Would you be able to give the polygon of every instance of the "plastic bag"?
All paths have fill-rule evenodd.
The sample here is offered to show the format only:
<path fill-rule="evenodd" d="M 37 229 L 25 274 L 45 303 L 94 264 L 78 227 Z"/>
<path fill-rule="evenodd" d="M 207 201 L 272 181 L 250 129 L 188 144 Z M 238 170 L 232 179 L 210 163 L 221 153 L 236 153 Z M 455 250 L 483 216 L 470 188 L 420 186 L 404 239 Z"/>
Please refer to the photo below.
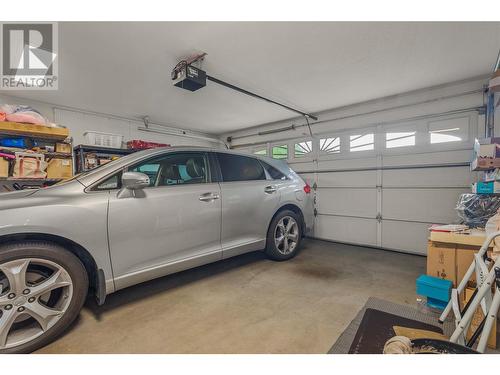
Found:
<path fill-rule="evenodd" d="M 457 203 L 456 208 L 458 214 L 464 224 L 472 228 L 477 227 L 485 227 L 487 220 L 495 215 L 500 207 L 500 195 L 476 194 L 467 193 L 461 195 Z"/>
<path fill-rule="evenodd" d="M 31 107 L 22 105 L 14 105 L 4 104 L 0 106 L 0 113 L 5 114 L 5 121 L 24 123 L 28 123 L 40 125 L 44 125 L 47 124 L 47 120 L 36 110 Z"/>

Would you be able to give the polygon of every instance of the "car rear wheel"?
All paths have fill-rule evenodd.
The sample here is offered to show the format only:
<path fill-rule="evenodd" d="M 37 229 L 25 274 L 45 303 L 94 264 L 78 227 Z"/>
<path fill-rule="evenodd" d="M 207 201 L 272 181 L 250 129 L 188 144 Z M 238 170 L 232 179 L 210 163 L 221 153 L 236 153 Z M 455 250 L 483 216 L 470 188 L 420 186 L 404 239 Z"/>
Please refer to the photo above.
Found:
<path fill-rule="evenodd" d="M 283 210 L 276 215 L 273 219 L 268 230 L 266 250 L 266 254 L 272 259 L 280 261 L 289 259 L 295 256 L 298 252 L 300 247 L 302 230 L 299 218 L 293 211 L 287 210 Z"/>
<path fill-rule="evenodd" d="M 66 329 L 78 315 L 85 300 L 88 288 L 88 278 L 85 268 L 77 257 L 58 245 L 40 241 L 27 241 L 27 242 L 7 244 L 0 247 L 0 353 L 26 353 L 31 352 L 51 342 Z"/>

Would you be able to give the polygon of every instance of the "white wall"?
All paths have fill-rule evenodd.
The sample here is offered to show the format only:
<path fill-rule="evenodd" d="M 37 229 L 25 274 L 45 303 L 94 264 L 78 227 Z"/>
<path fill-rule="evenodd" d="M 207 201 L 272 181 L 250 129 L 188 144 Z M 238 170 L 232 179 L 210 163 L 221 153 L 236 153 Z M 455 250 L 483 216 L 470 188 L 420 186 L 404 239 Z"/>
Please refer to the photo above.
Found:
<path fill-rule="evenodd" d="M 151 128 L 163 132 L 167 131 L 174 134 L 164 134 L 140 131 L 139 128 L 145 126 L 141 121 L 120 117 L 119 114 L 113 115 L 96 114 L 75 109 L 60 108 L 56 105 L 0 94 L 0 103 L 28 105 L 39 111 L 45 117 L 50 121 L 65 126 L 70 130 L 70 134 L 73 139 L 73 145 L 85 144 L 84 132 L 89 131 L 93 131 L 123 135 L 125 142 L 132 139 L 139 139 L 143 140 L 169 144 L 175 146 L 182 145 L 186 145 L 210 147 L 221 147 L 222 145 L 217 139 L 206 134 L 173 128 L 168 128 L 160 125 L 150 124 Z"/>

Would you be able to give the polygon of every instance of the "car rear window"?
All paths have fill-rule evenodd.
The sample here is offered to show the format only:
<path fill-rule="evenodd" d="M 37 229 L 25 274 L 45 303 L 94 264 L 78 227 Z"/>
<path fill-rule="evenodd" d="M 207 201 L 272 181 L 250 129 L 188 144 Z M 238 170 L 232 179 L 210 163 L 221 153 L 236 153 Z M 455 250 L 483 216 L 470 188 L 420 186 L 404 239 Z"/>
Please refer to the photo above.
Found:
<path fill-rule="evenodd" d="M 218 153 L 218 158 L 221 170 L 222 176 L 224 182 L 239 181 L 266 180 L 266 175 L 264 169 L 259 161 L 256 159 L 239 155 L 228 154 L 224 153 Z"/>
<path fill-rule="evenodd" d="M 287 178 L 285 174 L 284 174 L 276 168 L 262 161 L 261 161 L 268 173 L 273 180 L 286 180 Z"/>

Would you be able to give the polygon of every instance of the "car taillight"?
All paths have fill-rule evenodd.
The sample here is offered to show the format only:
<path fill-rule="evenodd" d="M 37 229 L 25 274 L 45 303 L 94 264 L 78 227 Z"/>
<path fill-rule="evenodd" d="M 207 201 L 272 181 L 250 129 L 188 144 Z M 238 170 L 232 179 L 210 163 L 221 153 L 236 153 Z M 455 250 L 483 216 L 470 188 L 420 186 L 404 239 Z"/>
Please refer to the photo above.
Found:
<path fill-rule="evenodd" d="M 306 184 L 303 188 L 304 192 L 307 194 L 309 194 L 311 192 L 311 188 L 310 185 Z"/>

